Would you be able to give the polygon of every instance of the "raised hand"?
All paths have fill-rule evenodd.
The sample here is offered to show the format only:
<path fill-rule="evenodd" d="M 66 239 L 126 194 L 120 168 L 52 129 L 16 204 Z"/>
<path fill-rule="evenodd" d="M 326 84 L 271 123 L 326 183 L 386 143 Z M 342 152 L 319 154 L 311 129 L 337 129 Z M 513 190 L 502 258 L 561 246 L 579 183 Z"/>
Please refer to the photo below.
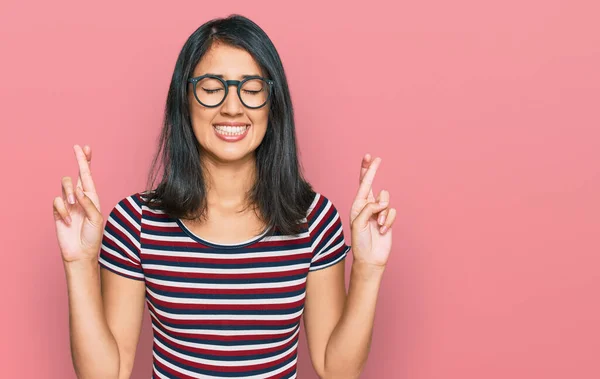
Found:
<path fill-rule="evenodd" d="M 62 197 L 55 197 L 53 204 L 53 213 L 55 222 L 57 237 L 62 256 L 64 262 L 72 262 L 84 260 L 96 260 L 101 243 L 103 231 L 103 218 L 100 212 L 100 205 L 90 171 L 91 159 L 91 147 L 85 146 L 83 150 L 78 144 L 73 147 L 79 169 L 79 173 L 77 183 L 74 189 L 71 177 L 62 177 Z"/>
<path fill-rule="evenodd" d="M 375 199 L 372 188 L 376 172 L 381 162 L 380 158 L 372 159 L 370 155 L 366 154 L 362 161 L 359 179 L 360 185 L 350 213 L 352 247 L 354 262 L 364 263 L 383 268 L 386 264 L 391 250 L 392 240 L 392 233 L 391 228 L 396 216 L 396 210 L 388 207 L 390 196 L 388 191 L 382 190 Z"/>

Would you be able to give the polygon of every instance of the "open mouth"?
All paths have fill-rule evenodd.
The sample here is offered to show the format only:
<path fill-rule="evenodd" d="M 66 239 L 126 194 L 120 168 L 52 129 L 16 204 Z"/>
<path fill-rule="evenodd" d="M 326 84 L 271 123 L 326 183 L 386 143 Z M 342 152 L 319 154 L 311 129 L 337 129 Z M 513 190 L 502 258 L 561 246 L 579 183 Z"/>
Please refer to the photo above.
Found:
<path fill-rule="evenodd" d="M 213 125 L 213 127 L 217 133 L 218 134 L 225 136 L 231 137 L 240 136 L 244 135 L 249 128 L 251 124 L 247 124 L 245 125 L 238 126 L 222 125 Z"/>

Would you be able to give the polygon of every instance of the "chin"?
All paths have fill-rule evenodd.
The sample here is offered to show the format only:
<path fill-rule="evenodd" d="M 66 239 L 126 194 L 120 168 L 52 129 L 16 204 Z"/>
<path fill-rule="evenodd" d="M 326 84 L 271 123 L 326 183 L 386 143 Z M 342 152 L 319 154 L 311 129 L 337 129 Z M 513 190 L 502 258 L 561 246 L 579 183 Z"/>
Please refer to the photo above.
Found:
<path fill-rule="evenodd" d="M 216 151 L 212 149 L 211 153 L 220 161 L 225 162 L 230 162 L 243 161 L 254 157 L 254 150 L 240 149 L 230 148 L 228 149 L 220 149 Z"/>

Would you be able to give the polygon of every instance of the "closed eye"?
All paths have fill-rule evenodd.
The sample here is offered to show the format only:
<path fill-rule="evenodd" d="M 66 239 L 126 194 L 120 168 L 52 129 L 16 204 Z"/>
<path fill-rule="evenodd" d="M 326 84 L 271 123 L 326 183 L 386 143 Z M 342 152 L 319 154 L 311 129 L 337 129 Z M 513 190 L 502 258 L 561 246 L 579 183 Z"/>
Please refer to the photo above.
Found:
<path fill-rule="evenodd" d="M 222 88 L 214 89 L 212 89 L 202 88 L 202 90 L 209 94 L 213 94 L 223 90 Z"/>

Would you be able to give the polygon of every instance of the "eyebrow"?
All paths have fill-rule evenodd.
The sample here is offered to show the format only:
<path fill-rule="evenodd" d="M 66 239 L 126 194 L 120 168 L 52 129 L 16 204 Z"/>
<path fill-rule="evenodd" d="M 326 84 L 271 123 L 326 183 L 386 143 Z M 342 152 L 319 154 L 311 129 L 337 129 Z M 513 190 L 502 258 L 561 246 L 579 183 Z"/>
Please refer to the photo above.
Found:
<path fill-rule="evenodd" d="M 249 77 L 260 77 L 260 75 L 256 74 L 252 74 L 254 75 L 244 75 L 243 74 L 242 79 L 245 79 Z M 206 73 L 206 75 L 211 75 L 216 76 L 222 79 L 224 79 L 224 76 L 222 74 Z"/>

